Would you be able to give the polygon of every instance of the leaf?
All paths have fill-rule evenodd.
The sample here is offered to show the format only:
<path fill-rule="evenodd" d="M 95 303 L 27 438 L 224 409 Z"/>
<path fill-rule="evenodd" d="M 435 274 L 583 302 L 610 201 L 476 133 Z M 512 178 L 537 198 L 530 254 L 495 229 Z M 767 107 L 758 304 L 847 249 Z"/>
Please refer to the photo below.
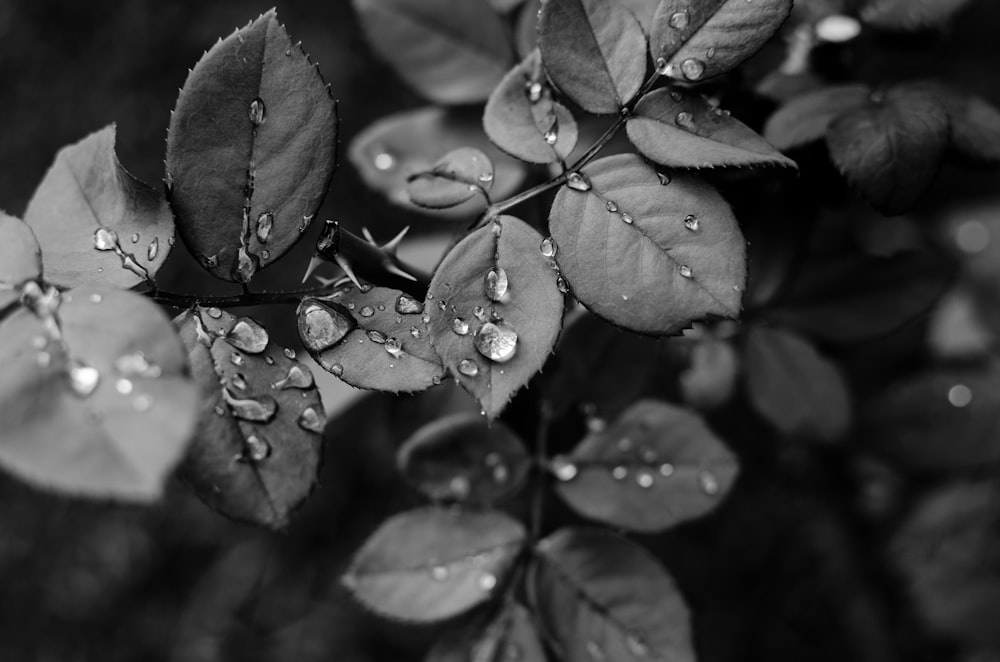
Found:
<path fill-rule="evenodd" d="M 150 279 L 164 263 L 174 240 L 174 224 L 172 214 L 162 195 L 137 179 L 121 166 L 115 153 L 115 126 L 111 125 L 61 150 L 35 192 L 25 213 L 25 222 L 30 225 L 41 246 L 46 277 L 49 282 L 65 286 L 98 285 L 120 288 L 129 288 Z"/>
<path fill-rule="evenodd" d="M 542 67 L 540 54 L 537 48 L 522 62 L 509 72 L 491 94 L 484 110 L 483 125 L 486 134 L 498 147 L 515 157 L 533 163 L 552 163 L 566 160 L 578 142 L 578 129 L 575 120 L 568 109 L 552 99 L 552 92 Z"/>
<path fill-rule="evenodd" d="M 801 336 L 783 329 L 752 325 L 747 333 L 745 362 L 747 395 L 751 404 L 760 415 L 785 435 L 810 438 L 826 442 L 838 441 L 845 435 L 851 423 L 852 412 L 849 389 L 838 368 Z"/>
<path fill-rule="evenodd" d="M 613 424 L 601 431 L 591 433 L 567 456 L 553 458 L 551 469 L 558 480 L 556 490 L 565 502 L 583 516 L 629 530 L 651 533 L 665 530 L 685 521 L 703 516 L 715 508 L 734 483 L 739 470 L 737 460 L 695 413 L 663 402 L 643 399 L 628 408 Z"/>
<path fill-rule="evenodd" d="M 868 104 L 872 91 L 867 85 L 854 84 L 828 87 L 796 97 L 777 110 L 768 120 L 764 128 L 764 138 L 780 150 L 790 150 L 824 138 L 831 123 L 847 113 L 863 107 Z"/>
<path fill-rule="evenodd" d="M 593 662 L 596 658 L 620 661 L 655 659 L 673 662 L 694 662 L 694 656 L 689 609 L 674 582 L 652 555 L 632 542 L 605 531 L 587 528 L 568 528 L 560 530 L 538 543 L 538 560 L 532 567 L 532 586 L 536 596 L 538 617 L 561 650 L 561 658 L 567 662 Z"/>
<path fill-rule="evenodd" d="M 707 337 L 697 340 L 691 350 L 691 366 L 678 377 L 684 401 L 693 407 L 702 410 L 710 410 L 718 408 L 729 402 L 733 394 L 736 378 L 740 370 L 740 359 L 732 345 L 728 340 L 712 337 Z"/>
<path fill-rule="evenodd" d="M 903 84 L 878 95 L 867 106 L 845 114 L 830 124 L 826 137 L 831 157 L 838 168 L 872 206 L 885 215 L 895 215 L 910 209 L 927 191 L 943 161 L 949 135 L 948 113 L 934 96 L 917 86 L 909 88 Z"/>
<path fill-rule="evenodd" d="M 19 286 L 29 281 L 39 278 L 42 272 L 41 250 L 30 227 L 19 219 L 0 211 L 0 320 L 7 307 L 17 302 L 20 297 Z"/>
<path fill-rule="evenodd" d="M 635 16 L 645 34 L 649 34 L 653 19 L 660 0 L 619 0 L 621 4 L 631 11 Z"/>
<path fill-rule="evenodd" d="M 679 80 L 698 81 L 711 78 L 731 70 L 759 50 L 774 34 L 790 14 L 792 0 L 672 0 L 663 0 L 657 9 L 650 31 L 650 52 L 657 70 L 665 75 Z"/>
<path fill-rule="evenodd" d="M 404 512 L 389 519 L 368 539 L 355 558 L 343 581 L 357 599 L 368 608 L 383 616 L 405 621 L 432 622 L 452 617 L 490 599 L 512 566 L 523 544 L 526 532 L 519 522 L 498 511 L 480 512 L 429 507 Z"/>
<path fill-rule="evenodd" d="M 787 291 L 772 304 L 767 314 L 770 319 L 806 332 L 811 336 L 832 342 L 851 343 L 884 337 L 931 308 L 946 290 L 951 279 L 950 267 L 939 258 L 927 252 L 915 251 L 887 258 L 872 257 L 861 255 L 836 255 L 825 258 L 812 258 L 791 283 Z"/>
<path fill-rule="evenodd" d="M 518 15 L 514 29 L 514 37 L 517 53 L 520 57 L 525 58 L 538 48 L 538 23 L 542 0 L 527 0 Z"/>
<path fill-rule="evenodd" d="M 878 396 L 867 400 L 865 410 L 865 436 L 871 446 L 907 467 L 917 471 L 934 473 L 977 468 L 1000 461 L 1000 439 L 997 435 L 1000 407 L 1000 367 L 992 363 L 986 365 L 931 370 L 921 373 L 889 386 Z"/>
<path fill-rule="evenodd" d="M 405 82 L 428 99 L 439 104 L 467 104 L 485 100 L 509 67 L 514 58 L 503 22 L 485 0 L 463 0 L 459 4 L 448 0 L 423 0 L 419 2 L 404 0 L 354 0 L 354 5 L 370 43 L 378 54 L 395 69 Z"/>
<path fill-rule="evenodd" d="M 431 345 L 429 318 L 423 303 L 400 291 L 388 288 L 372 287 L 363 292 L 351 285 L 334 291 L 329 297 L 303 299 L 297 310 L 299 333 L 305 347 L 322 367 L 350 385 L 363 388 L 395 392 L 412 392 L 424 390 L 440 383 L 446 371 Z"/>
<path fill-rule="evenodd" d="M 975 163 L 994 164 L 1000 163 L 1000 111 L 993 105 L 980 97 L 944 84 L 932 81 L 919 83 L 910 86 L 923 88 L 945 107 L 948 113 L 951 129 L 951 148 L 961 156 Z"/>
<path fill-rule="evenodd" d="M 461 627 L 448 629 L 431 649 L 426 658 L 427 662 L 500 662 L 504 660 L 516 660 L 526 662 L 547 662 L 544 649 L 534 625 L 532 615 L 526 607 L 514 601 L 506 601 L 499 614 L 484 623 L 484 619 L 475 619 Z"/>
<path fill-rule="evenodd" d="M 502 423 L 489 424 L 477 413 L 464 413 L 442 417 L 420 428 L 399 449 L 397 460 L 400 471 L 414 487 L 434 501 L 451 500 L 486 505 L 500 501 L 518 492 L 524 483 L 531 465 L 530 459 L 520 438 Z"/>
<path fill-rule="evenodd" d="M 953 14 L 968 4 L 970 0 L 924 0 L 915 3 L 911 0 L 868 0 L 860 9 L 860 17 L 867 24 L 883 29 L 909 31 L 924 29 L 941 25 L 951 18 Z"/>
<path fill-rule="evenodd" d="M 37 286 L 25 288 L 26 306 L 15 311 L 0 324 L 0 362 L 4 367 L 0 387 L 0 418 L 5 426 L 0 447 L 0 465 L 21 478 L 46 488 L 83 496 L 148 502 L 159 497 L 169 473 L 181 458 L 193 432 L 197 411 L 197 390 L 186 373 L 184 349 L 169 322 L 157 306 L 145 298 L 126 291 L 84 287 L 60 295 L 54 288 L 43 291 Z"/>
<path fill-rule="evenodd" d="M 471 233 L 451 250 L 439 266 L 429 286 L 427 304 L 430 315 L 431 342 L 446 366 L 460 384 L 479 402 L 488 418 L 492 420 L 502 411 L 510 399 L 543 365 L 555 343 L 561 328 L 563 297 L 557 286 L 553 261 L 539 250 L 544 238 L 525 223 L 511 216 L 500 216 L 487 225 Z"/>
<path fill-rule="evenodd" d="M 449 208 L 460 204 L 481 193 L 487 200 L 494 178 L 494 165 L 481 150 L 466 147 L 454 150 L 444 155 L 428 170 L 411 175 L 408 179 L 408 192 L 411 200 L 414 204 L 431 209 Z"/>
<path fill-rule="evenodd" d="M 645 334 L 674 334 L 693 320 L 710 316 L 737 317 L 746 276 L 744 240 L 727 202 L 708 184 L 688 175 L 661 176 L 635 155 L 615 155 L 594 161 L 582 170 L 582 181 L 571 175 L 572 182 L 557 193 L 550 215 L 550 227 L 559 248 L 559 265 L 576 298 L 596 314 L 624 328 Z"/>
<path fill-rule="evenodd" d="M 175 319 L 188 352 L 192 373 L 200 388 L 199 433 L 187 456 L 183 473 L 203 501 L 229 517 L 278 529 L 287 525 L 290 514 L 308 496 L 315 484 L 321 453 L 321 434 L 325 426 L 324 409 L 310 369 L 296 360 L 293 350 L 283 349 L 271 341 L 265 329 L 251 318 L 239 318 L 217 308 L 195 307 Z"/>
<path fill-rule="evenodd" d="M 677 90 L 657 89 L 641 98 L 626 124 L 628 137 L 639 152 L 659 164 L 674 168 L 700 168 L 766 165 L 796 167 L 794 162 L 781 154 L 756 133 L 718 108 L 713 106 L 701 95 Z"/>
<path fill-rule="evenodd" d="M 542 5 L 538 31 L 542 60 L 546 70 L 559 89 L 586 111 L 598 114 L 615 114 L 637 94 L 645 76 L 646 66 L 645 48 L 646 38 L 634 15 L 618 3 L 599 0 L 547 0 Z"/>
<path fill-rule="evenodd" d="M 322 202 L 334 170 L 337 139 L 336 105 L 317 68 L 301 48 L 294 44 L 272 10 L 212 47 L 189 73 L 170 120 L 166 159 L 168 192 L 182 239 L 201 264 L 218 279 L 247 283 L 258 270 L 278 260 L 304 233 Z"/>
<path fill-rule="evenodd" d="M 524 166 L 494 147 L 483 133 L 481 118 L 478 112 L 427 107 L 381 118 L 364 129 L 350 144 L 348 156 L 367 186 L 381 193 L 392 203 L 414 211 L 428 212 L 410 201 L 407 185 L 410 176 L 432 168 L 435 161 L 451 150 L 471 146 L 484 152 L 495 165 L 493 192 L 494 198 L 503 199 L 515 192 L 525 176 Z M 434 212 L 436 216 L 464 219 L 480 212 L 486 207 L 482 197 L 476 198 L 450 210 Z"/>

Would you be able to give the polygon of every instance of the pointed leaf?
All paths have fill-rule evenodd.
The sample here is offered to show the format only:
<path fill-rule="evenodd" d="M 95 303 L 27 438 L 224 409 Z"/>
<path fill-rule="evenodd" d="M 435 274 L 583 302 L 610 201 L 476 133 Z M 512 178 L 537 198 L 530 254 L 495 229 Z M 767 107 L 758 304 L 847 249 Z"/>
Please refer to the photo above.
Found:
<path fill-rule="evenodd" d="M 17 301 L 20 296 L 18 285 L 39 278 L 42 272 L 42 261 L 40 247 L 30 227 L 19 219 L 0 211 L 0 316 L 9 305 Z"/>
<path fill-rule="evenodd" d="M 352 386 L 391 392 L 414 392 L 424 390 L 440 383 L 447 372 L 431 345 L 430 330 L 423 303 L 402 292 L 388 288 L 372 287 L 362 292 L 351 285 L 334 291 L 329 297 L 304 299 L 297 310 L 299 331 L 304 345 L 316 361 L 328 371 Z"/>
<path fill-rule="evenodd" d="M 947 109 L 951 127 L 951 146 L 960 155 L 976 163 L 993 164 L 1000 163 L 1000 111 L 992 104 L 980 97 L 938 82 L 923 82 L 915 85 L 928 91 Z"/>
<path fill-rule="evenodd" d="M 614 526 L 641 532 L 656 532 L 704 515 L 717 507 L 734 482 L 739 469 L 736 459 L 711 431 L 697 414 L 663 402 L 643 400 L 630 407 L 610 426 L 585 438 L 569 456 L 559 456 L 553 460 L 552 469 L 558 481 L 557 493 L 575 510 L 582 515 Z"/>
<path fill-rule="evenodd" d="M 516 660 L 520 662 L 547 662 L 544 649 L 534 625 L 532 615 L 526 607 L 514 601 L 507 601 L 496 616 L 488 620 L 477 618 L 459 628 L 451 628 L 437 641 L 428 654 L 425 662 L 499 662 Z"/>
<path fill-rule="evenodd" d="M 0 449 L 0 466 L 39 486 L 84 496 L 148 502 L 160 496 L 168 474 L 182 457 L 196 423 L 198 392 L 186 372 L 184 349 L 168 320 L 154 303 L 132 292 L 85 287 L 59 295 L 54 289 L 43 293 L 37 288 L 25 298 L 33 301 L 0 322 L 0 362 L 5 367 L 0 386 L 0 419 L 5 423 Z"/>
<path fill-rule="evenodd" d="M 310 369 L 296 360 L 293 350 L 284 350 L 271 341 L 263 327 L 250 318 L 239 318 L 217 308 L 195 307 L 175 320 L 188 351 L 192 372 L 201 389 L 199 432 L 185 460 L 185 475 L 203 501 L 229 517 L 274 528 L 284 528 L 292 511 L 308 496 L 314 486 L 320 460 L 321 434 L 325 425 L 324 411 Z"/>
<path fill-rule="evenodd" d="M 398 453 L 397 460 L 401 472 L 413 486 L 434 501 L 452 500 L 486 505 L 500 501 L 518 492 L 523 485 L 530 468 L 530 459 L 520 438 L 499 421 L 489 425 L 481 415 L 466 412 L 440 418 L 422 427 L 404 442 Z"/>
<path fill-rule="evenodd" d="M 746 355 L 745 362 L 747 397 L 758 413 L 784 434 L 831 442 L 841 439 L 849 428 L 852 414 L 850 396 L 845 380 L 836 366 L 816 350 L 808 341 L 794 333 L 781 329 L 755 325 L 750 327 L 746 340 Z"/>
<path fill-rule="evenodd" d="M 634 15 L 618 3 L 599 0 L 548 0 L 543 3 L 539 24 L 539 44 L 545 69 L 562 92 L 588 112 L 603 114 L 616 113 L 636 95 L 643 81 L 646 69 L 645 36 Z"/>
<path fill-rule="evenodd" d="M 174 240 L 173 217 L 163 196 L 131 175 L 120 164 L 115 153 L 115 125 L 110 125 L 59 152 L 28 205 L 24 219 L 32 228 L 42 249 L 45 274 L 48 281 L 65 286 L 94 285 L 128 288 L 150 279 L 163 264 Z"/>
<path fill-rule="evenodd" d="M 513 564 L 523 544 L 526 533 L 522 525 L 499 511 L 474 512 L 455 509 L 423 508 L 402 513 L 387 520 L 367 541 L 355 558 L 343 581 L 357 599 L 368 608 L 384 616 L 405 621 L 433 622 L 455 616 L 491 598 Z"/>
<path fill-rule="evenodd" d="M 502 216 L 470 234 L 450 251 L 439 266 L 429 287 L 427 298 L 432 345 L 458 382 L 478 400 L 489 419 L 495 418 L 515 393 L 541 368 L 556 342 L 561 327 L 563 297 L 557 286 L 553 261 L 539 250 L 544 238 L 525 223 L 511 216 Z"/>
<path fill-rule="evenodd" d="M 867 24 L 884 29 L 907 31 L 925 29 L 942 25 L 955 13 L 968 4 L 970 0 L 924 0 L 916 3 L 911 0 L 866 0 L 860 11 L 860 17 Z"/>
<path fill-rule="evenodd" d="M 764 137 L 777 148 L 783 150 L 795 149 L 811 142 L 823 139 L 831 123 L 843 115 L 868 104 L 872 89 L 865 85 L 843 85 L 825 88 L 799 96 L 779 108 L 768 120 L 764 129 Z"/>
<path fill-rule="evenodd" d="M 464 147 L 449 152 L 440 158 L 430 169 L 411 175 L 408 179 L 408 192 L 411 200 L 414 204 L 431 209 L 440 209 L 456 206 L 478 194 L 487 197 L 494 181 L 494 167 L 489 158 L 479 149 Z"/>
<path fill-rule="evenodd" d="M 664 0 L 657 9 L 650 32 L 650 52 L 658 71 L 677 80 L 699 81 L 717 76 L 734 68 L 755 53 L 778 29 L 789 15 L 792 7 L 791 0 Z"/>
<path fill-rule="evenodd" d="M 477 148 L 486 154 L 495 165 L 493 192 L 495 199 L 503 199 L 514 193 L 524 178 L 525 172 L 524 166 L 494 147 L 483 133 L 481 117 L 476 111 L 428 107 L 383 117 L 365 128 L 351 143 L 348 156 L 367 186 L 381 193 L 391 202 L 411 210 L 427 213 L 424 209 L 411 203 L 406 181 L 414 174 L 431 169 L 436 160 L 452 150 L 469 146 Z M 477 196 L 454 209 L 435 212 L 435 216 L 446 216 L 452 218 L 467 218 L 483 210 L 486 204 L 481 196 Z"/>
<path fill-rule="evenodd" d="M 738 317 L 746 273 L 744 239 L 728 205 L 711 185 L 688 175 L 661 176 L 636 155 L 617 155 L 597 160 L 582 169 L 583 185 L 562 187 L 552 206 L 549 224 L 559 248 L 558 263 L 575 296 L 594 313 L 624 328 L 651 334 L 673 334 L 696 319 L 709 316 Z"/>
<path fill-rule="evenodd" d="M 926 193 L 943 161 L 949 135 L 949 121 L 947 112 L 934 96 L 917 86 L 911 88 L 904 85 L 895 87 L 876 97 L 866 107 L 847 113 L 830 124 L 826 138 L 832 159 L 843 174 L 877 210 L 887 215 L 899 214 L 909 209 Z"/>
<path fill-rule="evenodd" d="M 640 153 L 657 163 L 675 168 L 694 168 L 766 165 L 796 167 L 794 162 L 781 154 L 751 129 L 718 108 L 712 106 L 702 95 L 674 90 L 658 89 L 644 96 L 639 102 L 626 124 L 628 136 Z"/>
<path fill-rule="evenodd" d="M 308 227 L 324 197 L 334 170 L 337 135 L 336 106 L 319 72 L 300 46 L 295 46 L 272 10 L 218 43 L 204 55 L 188 76 L 171 117 L 166 158 L 168 190 L 182 239 L 202 265 L 217 278 L 248 283 L 256 271 L 279 259 Z"/>
<path fill-rule="evenodd" d="M 540 52 L 536 49 L 522 62 L 509 72 L 491 94 L 484 110 L 483 125 L 486 133 L 497 146 L 513 156 L 532 163 L 551 163 L 566 159 L 575 147 L 578 139 L 577 124 L 567 108 L 552 99 L 552 92 L 541 64 Z"/>
<path fill-rule="evenodd" d="M 405 0 L 353 0 L 369 42 L 379 55 L 413 88 L 430 100 L 442 104 L 464 104 L 484 101 L 512 63 L 513 55 L 502 19 L 492 9 L 486 0 L 463 0 L 459 4 L 448 0 L 423 0 L 416 2 Z"/>
<path fill-rule="evenodd" d="M 538 544 L 539 559 L 532 569 L 532 584 L 536 595 L 538 615 L 546 631 L 557 643 L 566 662 L 592 662 L 596 659 L 636 662 L 653 659 L 675 662 L 695 662 L 689 610 L 675 583 L 653 556 L 634 543 L 606 531 L 586 528 L 569 528 L 558 531 Z"/>

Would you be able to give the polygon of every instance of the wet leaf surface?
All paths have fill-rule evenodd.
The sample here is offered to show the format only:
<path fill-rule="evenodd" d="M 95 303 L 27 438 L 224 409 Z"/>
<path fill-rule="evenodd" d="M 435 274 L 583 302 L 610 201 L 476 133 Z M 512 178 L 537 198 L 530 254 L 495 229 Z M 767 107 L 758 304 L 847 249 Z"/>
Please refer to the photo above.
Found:
<path fill-rule="evenodd" d="M 411 200 L 414 204 L 431 209 L 442 209 L 456 206 L 477 195 L 488 196 L 494 180 L 494 166 L 490 159 L 481 150 L 465 147 L 449 152 L 436 161 L 430 169 L 411 175 L 408 180 L 408 192 Z"/>

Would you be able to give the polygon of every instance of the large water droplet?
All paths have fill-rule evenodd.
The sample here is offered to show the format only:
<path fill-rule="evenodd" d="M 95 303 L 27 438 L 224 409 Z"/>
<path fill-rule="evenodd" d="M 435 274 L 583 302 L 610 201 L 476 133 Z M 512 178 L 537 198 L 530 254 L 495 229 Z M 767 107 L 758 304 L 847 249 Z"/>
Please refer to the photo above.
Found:
<path fill-rule="evenodd" d="M 152 240 L 147 249 L 147 260 L 151 261 L 155 260 L 158 254 L 159 248 L 159 241 L 158 237 Z"/>
<path fill-rule="evenodd" d="M 687 265 L 681 265 L 679 268 L 679 272 L 682 277 L 689 279 L 693 278 L 693 272 L 691 268 Z"/>
<path fill-rule="evenodd" d="M 692 215 L 687 215 L 684 220 L 684 227 L 690 231 L 698 231 L 700 226 L 699 220 L 696 216 Z"/>
<path fill-rule="evenodd" d="M 620 216 L 623 222 L 630 225 L 634 223 L 634 219 L 630 213 L 626 212 L 622 212 Z"/>
<path fill-rule="evenodd" d="M 385 151 L 378 151 L 373 158 L 373 164 L 376 170 L 383 172 L 390 170 L 394 167 L 396 160 L 394 156 L 390 153 Z"/>
<path fill-rule="evenodd" d="M 567 177 L 567 186 L 571 189 L 583 192 L 590 191 L 592 187 L 588 179 L 581 172 L 571 172 Z"/>
<path fill-rule="evenodd" d="M 245 438 L 245 456 L 255 462 L 260 462 L 267 458 L 271 452 L 270 445 L 264 438 L 252 434 Z"/>
<path fill-rule="evenodd" d="M 660 75 L 666 75 L 668 70 L 668 60 L 663 57 L 657 57 L 654 64 L 656 72 Z"/>
<path fill-rule="evenodd" d="M 419 314 L 423 312 L 424 308 L 424 304 L 408 294 L 403 293 L 396 299 L 395 308 L 396 312 L 400 314 Z"/>
<path fill-rule="evenodd" d="M 235 352 L 231 354 L 230 360 L 233 365 L 239 367 L 245 365 L 245 357 L 239 353 Z"/>
<path fill-rule="evenodd" d="M 487 297 L 494 301 L 501 302 L 507 299 L 509 285 L 509 281 L 506 273 L 503 268 L 497 267 L 490 270 L 486 275 L 484 281 L 484 290 Z"/>
<path fill-rule="evenodd" d="M 306 389 L 311 388 L 314 384 L 314 378 L 310 369 L 305 366 L 294 365 L 289 370 L 285 377 L 274 384 L 274 388 L 283 390 L 288 389 Z"/>
<path fill-rule="evenodd" d="M 552 458 L 550 465 L 551 471 L 560 482 L 567 482 L 573 480 L 578 474 L 578 467 L 565 456 L 559 455 Z"/>
<path fill-rule="evenodd" d="M 207 313 L 210 318 L 217 319 L 221 318 L 222 314 L 222 309 L 215 307 L 211 307 L 207 309 Z"/>
<path fill-rule="evenodd" d="M 360 316 L 367 318 L 373 316 L 375 311 L 371 306 L 365 304 L 359 311 Z"/>
<path fill-rule="evenodd" d="M 549 129 L 543 133 L 543 138 L 546 144 L 551 146 L 556 144 L 558 137 L 558 132 L 554 129 Z"/>
<path fill-rule="evenodd" d="M 285 357 L 291 360 L 296 359 L 296 353 L 294 349 L 290 348 L 284 348 L 282 351 Z"/>
<path fill-rule="evenodd" d="M 260 243 L 266 243 L 268 240 L 273 227 L 274 215 L 270 212 L 264 212 L 258 216 L 256 227 L 256 237 Z"/>
<path fill-rule="evenodd" d="M 640 470 L 636 476 L 636 483 L 643 488 L 650 488 L 654 485 L 655 479 L 653 474 L 647 470 Z"/>
<path fill-rule="evenodd" d="M 75 394 L 81 397 L 86 397 L 90 395 L 95 391 L 99 384 L 101 375 L 97 369 L 81 362 L 74 362 L 69 369 L 69 377 L 71 386 Z"/>
<path fill-rule="evenodd" d="M 256 98 L 251 101 L 248 114 L 250 120 L 255 127 L 263 124 L 266 120 L 266 110 L 263 100 L 259 98 Z"/>
<path fill-rule="evenodd" d="M 696 125 L 694 121 L 692 113 L 686 111 L 682 111 L 676 115 L 675 122 L 678 126 L 688 131 L 693 132 L 697 129 Z"/>
<path fill-rule="evenodd" d="M 461 318 L 456 317 L 452 321 L 451 327 L 453 332 L 458 335 L 463 336 L 469 334 L 469 326 L 468 322 Z"/>
<path fill-rule="evenodd" d="M 695 81 L 701 79 L 704 74 L 705 68 L 704 63 L 697 59 L 691 58 L 684 60 L 681 64 L 681 72 L 688 80 Z"/>
<path fill-rule="evenodd" d="M 551 237 L 547 237 L 540 243 L 540 251 L 543 256 L 551 258 L 555 256 L 557 251 L 557 247 L 554 241 Z"/>
<path fill-rule="evenodd" d="M 379 331 L 375 330 L 367 330 L 366 333 L 367 337 L 373 342 L 377 344 L 385 344 L 387 339 L 386 335 Z"/>
<path fill-rule="evenodd" d="M 299 317 L 299 331 L 305 345 L 311 352 L 321 352 L 339 343 L 357 326 L 353 317 L 336 309 L 312 301 L 305 308 L 303 312 Z"/>
<path fill-rule="evenodd" d="M 228 388 L 222 388 L 223 397 L 235 417 L 243 420 L 257 422 L 267 422 L 274 418 L 277 410 L 277 402 L 269 396 L 261 396 L 255 399 L 251 398 L 244 399 L 236 397 L 229 392 Z"/>
<path fill-rule="evenodd" d="M 670 184 L 672 180 L 670 175 L 662 172 L 657 172 L 658 179 L 661 186 L 666 186 Z"/>
<path fill-rule="evenodd" d="M 668 21 L 669 26 L 678 30 L 683 30 L 689 25 L 689 14 L 685 11 L 678 11 L 671 15 Z"/>
<path fill-rule="evenodd" d="M 329 370 L 334 376 L 339 377 L 343 375 L 344 371 L 344 367 L 341 363 L 336 363 L 331 366 Z"/>
<path fill-rule="evenodd" d="M 490 573 L 485 573 L 478 579 L 478 587 L 485 592 L 490 592 L 497 586 L 497 577 Z"/>
<path fill-rule="evenodd" d="M 255 321 L 249 318 L 240 318 L 226 337 L 229 344 L 250 354 L 259 354 L 265 350 L 269 342 L 269 337 L 267 331 Z"/>
<path fill-rule="evenodd" d="M 479 371 L 478 365 L 473 360 L 465 359 L 460 361 L 457 368 L 459 373 L 466 376 L 473 377 L 477 375 Z"/>
<path fill-rule="evenodd" d="M 305 430 L 318 433 L 322 433 L 326 422 L 325 415 L 312 407 L 304 409 L 298 419 L 298 425 Z"/>
<path fill-rule="evenodd" d="M 703 470 L 698 473 L 698 481 L 701 488 L 708 496 L 713 496 L 719 493 L 720 486 L 715 475 L 709 471 Z"/>
<path fill-rule="evenodd" d="M 248 386 L 245 376 L 241 373 L 236 373 L 229 378 L 228 383 L 231 386 L 239 390 L 246 390 Z"/>
<path fill-rule="evenodd" d="M 536 103 L 540 101 L 543 93 L 543 87 L 541 83 L 537 81 L 528 81 L 525 86 L 525 92 L 528 98 L 531 103 Z"/>
<path fill-rule="evenodd" d="M 398 338 L 394 337 L 388 337 L 384 345 L 384 350 L 394 358 L 399 358 L 404 352 L 402 345 Z"/>
<path fill-rule="evenodd" d="M 104 251 L 111 251 L 119 247 L 118 237 L 115 231 L 108 228 L 100 227 L 94 232 L 94 245 L 97 250 Z"/>
<path fill-rule="evenodd" d="M 134 244 L 138 243 L 138 242 L 140 238 L 140 233 L 136 232 L 132 234 L 131 238 L 131 242 Z"/>
<path fill-rule="evenodd" d="M 480 327 L 474 339 L 474 345 L 477 351 L 488 359 L 498 363 L 504 363 L 510 361 L 515 354 L 518 340 L 518 335 L 512 327 L 502 322 L 495 323 L 487 322 Z"/>

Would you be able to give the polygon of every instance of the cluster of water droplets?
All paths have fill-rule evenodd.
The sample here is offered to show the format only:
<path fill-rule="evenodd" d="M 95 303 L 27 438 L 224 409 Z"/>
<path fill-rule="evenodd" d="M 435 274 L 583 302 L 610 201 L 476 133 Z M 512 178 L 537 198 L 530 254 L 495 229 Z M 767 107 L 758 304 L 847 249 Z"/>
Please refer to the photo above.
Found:
<path fill-rule="evenodd" d="M 121 266 L 144 280 L 149 280 L 149 275 L 146 269 L 140 265 L 132 254 L 125 252 L 122 248 L 117 234 L 114 230 L 104 227 L 98 227 L 93 236 L 94 248 L 99 251 L 113 251 L 121 261 Z M 147 247 L 147 257 L 150 262 L 157 257 L 159 250 L 159 238 L 154 238 Z"/>
<path fill-rule="evenodd" d="M 485 593 L 490 593 L 497 587 L 499 580 L 496 574 L 490 569 L 483 569 L 493 566 L 504 551 L 499 549 L 484 552 L 446 563 L 431 561 L 428 570 L 431 579 L 437 582 L 443 582 L 453 580 L 464 583 L 465 575 L 470 572 L 476 574 L 476 588 Z"/>

